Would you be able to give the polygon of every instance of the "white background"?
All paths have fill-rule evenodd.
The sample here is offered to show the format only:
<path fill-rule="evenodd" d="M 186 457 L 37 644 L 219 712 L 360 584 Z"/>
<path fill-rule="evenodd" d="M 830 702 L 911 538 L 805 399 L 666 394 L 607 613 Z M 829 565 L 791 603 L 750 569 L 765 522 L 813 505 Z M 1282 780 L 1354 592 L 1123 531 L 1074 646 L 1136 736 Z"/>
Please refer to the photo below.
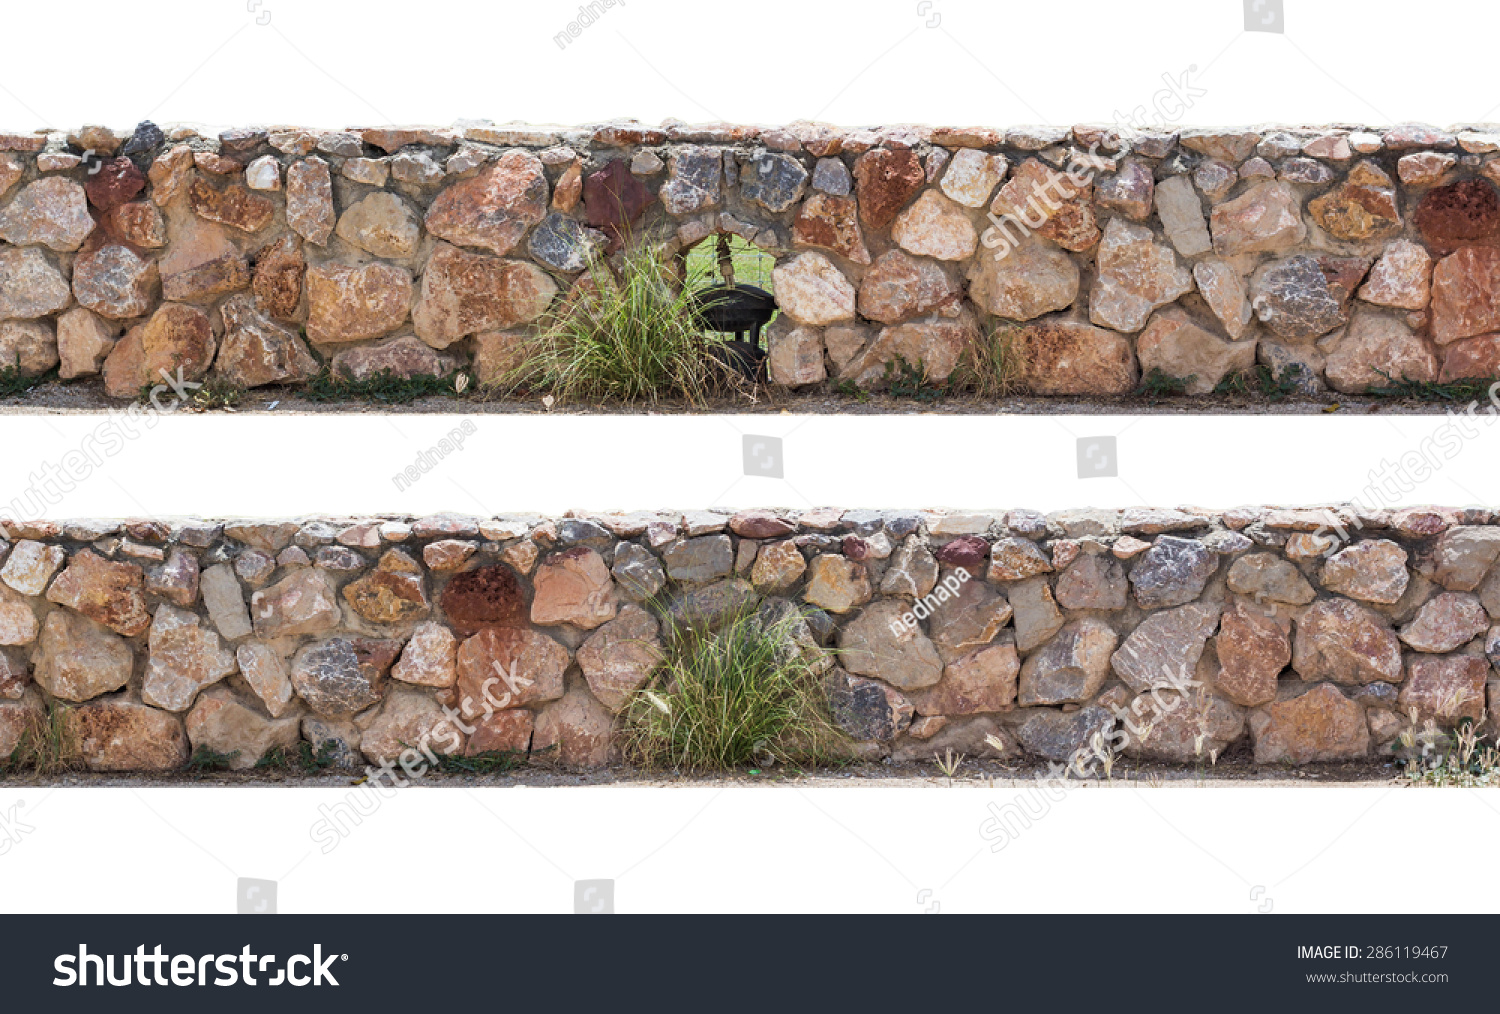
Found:
<path fill-rule="evenodd" d="M 934 0 L 918 14 L 919 0 L 879 0 L 858 4 L 797 0 L 728 4 L 635 0 L 613 7 L 562 49 L 555 42 L 583 0 L 426 0 L 262 0 L 253 14 L 244 0 L 76 0 L 70 3 L 9 3 L 0 121 L 18 125 L 192 121 L 215 123 L 285 122 L 330 127 L 388 122 L 447 123 L 458 117 L 573 123 L 620 116 L 780 123 L 804 117 L 840 123 L 943 122 L 1001 125 L 1100 121 L 1152 99 L 1164 75 L 1199 67 L 1194 79 L 1205 89 L 1185 123 L 1473 121 L 1491 118 L 1500 97 L 1488 55 L 1500 10 L 1479 0 L 1286 0 L 1286 34 L 1243 34 L 1242 0 L 1074 0 L 1063 4 L 1016 0 Z"/>
<path fill-rule="evenodd" d="M 288 122 L 325 126 L 482 118 L 572 123 L 622 116 L 761 121 L 1063 123 L 1112 119 L 1191 67 L 1202 95 L 1183 122 L 1484 120 L 1500 100 L 1481 40 L 1495 37 L 1500 11 L 1488 4 L 1287 1 L 1287 35 L 1243 34 L 1239 1 L 1019 3 L 899 2 L 708 4 L 629 0 L 562 49 L 552 39 L 576 15 L 577 3 L 318 3 L 188 1 L 10 5 L 0 88 L 0 124 L 18 128 L 139 121 Z M 346 790 L 0 789 L 0 807 L 35 828 L 0 856 L 0 911 L 232 911 L 235 877 L 279 879 L 281 911 L 570 911 L 573 879 L 616 878 L 619 911 L 995 911 L 1260 911 L 1493 911 L 1499 889 L 1491 877 L 1469 878 L 1461 895 L 1425 871 L 1433 856 L 1495 838 L 1500 811 L 1488 792 L 1310 788 L 1090 789 L 1075 792 L 998 855 L 978 835 L 987 802 L 1009 800 L 1016 790 L 931 787 L 421 790 L 400 794 L 324 856 L 308 830 Z M 707 418 L 480 417 L 464 451 L 404 493 L 389 478 L 458 422 L 458 417 L 273 417 L 172 417 L 120 453 L 53 508 L 52 516 L 418 512 L 778 505 L 1037 507 L 1313 502 L 1359 495 L 1371 469 L 1419 445 L 1441 420 L 1409 417 Z M 0 490 L 7 501 L 35 469 L 79 445 L 97 417 L 0 417 Z M 1487 431 L 1402 502 L 1500 502 L 1495 432 Z M 740 433 L 786 437 L 786 481 L 740 476 Z M 1074 440 L 1118 435 L 1120 478 L 1078 480 Z"/>

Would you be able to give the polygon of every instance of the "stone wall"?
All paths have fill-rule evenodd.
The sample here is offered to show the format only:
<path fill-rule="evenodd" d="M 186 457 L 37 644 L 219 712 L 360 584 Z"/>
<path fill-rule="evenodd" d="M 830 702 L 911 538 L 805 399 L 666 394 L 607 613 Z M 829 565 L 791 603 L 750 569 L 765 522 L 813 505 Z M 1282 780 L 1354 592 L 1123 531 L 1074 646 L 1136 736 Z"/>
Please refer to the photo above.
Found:
<path fill-rule="evenodd" d="M 0 136 L 0 361 L 35 376 L 58 366 L 61 379 L 101 377 L 110 397 L 133 398 L 164 369 L 194 381 L 212 373 L 237 387 L 303 383 L 319 368 L 308 347 L 352 375 L 472 372 L 484 383 L 506 368 L 542 313 L 582 278 L 591 252 L 641 240 L 674 254 L 726 231 L 775 256 L 774 288 L 782 311 L 768 338 L 773 384 L 881 386 L 898 357 L 941 384 L 978 336 L 1004 327 L 1026 390 L 1039 395 L 1116 395 L 1153 370 L 1188 380 L 1188 393 L 1207 393 L 1227 375 L 1256 364 L 1301 364 L 1300 387 L 1357 392 L 1392 378 L 1432 381 L 1500 374 L 1500 165 L 1500 127 L 1183 129 L 1179 134 L 1120 133 L 1110 128 L 784 127 L 628 123 L 575 128 L 480 124 L 445 128 L 161 130 L 148 123 L 127 134 L 100 128 Z"/>
<path fill-rule="evenodd" d="M 506 750 L 573 767 L 602 766 L 618 756 L 617 714 L 657 664 L 663 622 L 709 623 L 741 607 L 807 610 L 801 648 L 824 674 L 834 716 L 858 757 L 924 760 L 949 747 L 973 757 L 1065 762 L 1100 736 L 1113 748 L 1149 759 L 1204 765 L 1231 755 L 1273 765 L 1388 757 L 1404 730 L 1486 718 L 1500 641 L 1500 511 L 1429 508 L 1365 513 L 1339 508 L 1283 508 L 1032 511 L 779 510 L 660 512 L 604 515 L 253 520 L 7 522 L 0 563 L 0 755 L 10 754 L 23 723 L 56 704 L 91 770 L 179 770 L 199 748 L 232 755 L 240 768 L 304 739 L 348 764 L 397 762 L 410 747 L 474 755 Z"/>

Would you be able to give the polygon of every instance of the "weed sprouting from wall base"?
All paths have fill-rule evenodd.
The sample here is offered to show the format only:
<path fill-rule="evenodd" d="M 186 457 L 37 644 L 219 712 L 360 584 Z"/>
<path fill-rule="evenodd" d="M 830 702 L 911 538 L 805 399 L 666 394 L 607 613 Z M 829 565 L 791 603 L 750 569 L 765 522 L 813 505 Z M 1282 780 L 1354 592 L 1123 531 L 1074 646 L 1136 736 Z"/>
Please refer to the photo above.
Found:
<path fill-rule="evenodd" d="M 79 764 L 77 745 L 68 724 L 69 706 L 50 703 L 45 710 L 37 709 L 27 717 L 15 746 L 8 758 L 0 759 L 0 773 L 25 773 L 48 776 L 77 768 Z"/>
<path fill-rule="evenodd" d="M 965 349 L 950 380 L 951 390 L 966 392 L 982 398 L 1005 397 L 1020 393 L 1023 388 L 1027 365 L 1019 329 L 1014 325 L 1001 324 L 993 328 L 976 342 Z"/>
<path fill-rule="evenodd" d="M 668 624 L 666 657 L 658 673 L 629 703 L 624 715 L 626 757 L 645 766 L 692 772 L 730 769 L 773 762 L 823 762 L 843 738 L 831 721 L 818 663 L 799 643 L 806 621 L 795 611 L 781 616 L 747 609 L 711 629 Z"/>
<path fill-rule="evenodd" d="M 241 751 L 236 750 L 227 752 L 220 752 L 204 746 L 199 746 L 194 751 L 189 760 L 188 765 L 189 770 L 201 772 L 230 770 Z"/>
<path fill-rule="evenodd" d="M 1149 399 L 1164 397 L 1177 397 L 1186 394 L 1189 384 L 1196 379 L 1196 374 L 1185 377 L 1179 377 L 1164 373 L 1160 368 L 1153 368 L 1142 380 L 1140 384 L 1133 392 L 1134 396 Z"/>
<path fill-rule="evenodd" d="M 705 333 L 697 314 L 692 293 L 701 277 L 692 271 L 680 281 L 657 253 L 642 245 L 621 254 L 614 265 L 596 260 L 584 287 L 577 288 L 543 324 L 523 361 L 501 376 L 495 384 L 502 391 L 525 389 L 549 392 L 563 402 L 615 401 L 626 404 L 680 397 L 695 405 L 735 384 L 730 372 L 709 353 L 716 340 Z"/>
<path fill-rule="evenodd" d="M 31 375 L 23 374 L 20 369 L 20 358 L 18 353 L 13 364 L 0 368 L 0 399 L 20 396 L 43 384 L 59 379 L 58 369 L 54 368 L 39 375 Z"/>
<path fill-rule="evenodd" d="M 1213 393 L 1247 396 L 1261 395 L 1274 404 L 1296 393 L 1304 370 L 1300 364 L 1293 363 L 1285 366 L 1279 373 L 1260 363 L 1252 369 L 1228 375 L 1216 385 Z"/>
<path fill-rule="evenodd" d="M 1415 400 L 1425 402 L 1449 402 L 1463 404 L 1474 401 L 1482 402 L 1489 399 L 1492 386 L 1497 382 L 1497 378 L 1466 378 L 1445 382 L 1410 380 L 1403 375 L 1400 379 L 1394 379 L 1385 371 L 1375 370 L 1388 381 L 1386 386 L 1371 387 L 1368 392 L 1372 396 Z"/>
<path fill-rule="evenodd" d="M 459 397 L 460 377 L 467 387 L 467 374 L 455 373 L 444 378 L 422 373 L 407 378 L 388 370 L 381 370 L 366 378 L 360 380 L 325 369 L 316 374 L 309 382 L 304 395 L 311 401 L 330 402 L 365 400 L 388 404 L 405 404 L 427 397 Z"/>

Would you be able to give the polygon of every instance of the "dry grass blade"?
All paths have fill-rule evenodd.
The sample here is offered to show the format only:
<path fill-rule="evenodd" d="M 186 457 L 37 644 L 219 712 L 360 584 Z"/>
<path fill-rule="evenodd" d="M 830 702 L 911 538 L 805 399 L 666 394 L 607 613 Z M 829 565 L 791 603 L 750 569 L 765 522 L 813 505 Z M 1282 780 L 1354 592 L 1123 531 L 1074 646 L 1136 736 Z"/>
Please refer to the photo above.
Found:
<path fill-rule="evenodd" d="M 40 708 L 29 711 L 16 746 L 4 764 L 4 770 L 12 772 L 24 772 L 46 777 L 77 768 L 79 764 L 78 749 L 67 723 L 68 706 L 51 705 L 44 710 Z"/>
<path fill-rule="evenodd" d="M 668 625 L 666 657 L 656 675 L 632 700 L 624 713 L 625 751 L 630 760 L 645 766 L 691 772 L 721 770 L 771 763 L 819 763 L 830 759 L 842 737 L 831 720 L 817 663 L 800 649 L 797 638 L 805 620 L 795 611 L 778 617 L 747 609 L 710 630 Z"/>
<path fill-rule="evenodd" d="M 1026 369 L 1024 344 L 1020 339 L 1020 329 L 1014 325 L 1000 324 L 965 349 L 953 374 L 951 384 L 952 390 L 968 392 L 983 398 L 1007 397 L 1023 392 Z"/>
<path fill-rule="evenodd" d="M 697 316 L 692 294 L 701 278 L 694 273 L 681 282 L 657 254 L 643 245 L 620 254 L 616 268 L 599 260 L 591 265 L 589 278 L 544 320 L 527 356 L 500 377 L 496 387 L 507 393 L 525 389 L 549 392 L 560 401 L 638 403 L 678 397 L 698 406 L 713 394 L 736 386 L 733 376 L 711 353 L 719 339 L 706 334 Z"/>
<path fill-rule="evenodd" d="M 934 754 L 935 764 L 946 777 L 948 782 L 948 787 L 952 786 L 954 776 L 965 760 L 965 755 L 961 753 L 955 755 L 951 747 L 947 747 L 943 755 Z"/>
<path fill-rule="evenodd" d="M 1432 716 L 1424 717 L 1418 727 L 1419 713 L 1414 706 L 1407 711 L 1407 725 L 1397 737 L 1392 748 L 1406 755 L 1406 764 L 1399 779 L 1411 786 L 1446 787 L 1485 787 L 1500 784 L 1500 750 L 1487 743 L 1482 724 L 1467 716 L 1459 718 L 1452 729 L 1441 729 Z M 1449 696 L 1438 705 L 1437 712 L 1448 715 L 1459 714 L 1468 696 L 1463 691 Z"/>

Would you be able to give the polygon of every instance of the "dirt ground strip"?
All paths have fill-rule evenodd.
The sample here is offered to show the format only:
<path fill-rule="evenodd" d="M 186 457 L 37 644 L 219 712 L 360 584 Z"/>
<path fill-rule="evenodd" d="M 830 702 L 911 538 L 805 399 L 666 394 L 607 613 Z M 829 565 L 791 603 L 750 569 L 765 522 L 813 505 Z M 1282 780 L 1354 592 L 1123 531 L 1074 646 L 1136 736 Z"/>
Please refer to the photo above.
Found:
<path fill-rule="evenodd" d="M 1102 399 L 1028 396 L 990 400 L 959 396 L 921 402 L 877 393 L 861 398 L 832 394 L 796 394 L 763 391 L 755 398 L 725 397 L 694 405 L 679 401 L 644 402 L 633 405 L 610 404 L 595 406 L 559 402 L 547 407 L 538 397 L 525 400 L 475 397 L 427 397 L 400 404 L 358 400 L 316 402 L 290 389 L 264 388 L 246 393 L 235 407 L 201 410 L 190 406 L 179 410 L 228 414 L 399 414 L 632 415 L 783 414 L 834 415 L 1201 415 L 1208 414 L 1267 415 L 1373 414 L 1404 415 L 1444 414 L 1451 409 L 1467 407 L 1456 402 L 1341 395 L 1297 396 L 1278 401 L 1231 395 L 1150 398 L 1136 397 Z M 54 382 L 39 385 L 23 396 L 0 399 L 0 415 L 100 413 L 124 408 L 129 404 L 107 397 L 97 387 Z"/>
<path fill-rule="evenodd" d="M 732 788 L 940 788 L 1025 789 L 1048 770 L 1043 766 L 966 761 L 950 781 L 933 764 L 859 764 L 841 768 L 806 771 L 782 768 L 688 777 L 622 767 L 578 772 L 536 767 L 495 774 L 433 772 L 411 783 L 424 788 L 527 787 Z M 1242 764 L 1222 760 L 1218 765 L 1195 767 L 1121 762 L 1112 779 L 1071 780 L 1068 786 L 1083 789 L 1133 788 L 1336 787 L 1373 788 L 1397 784 L 1398 766 L 1388 761 L 1316 764 L 1296 769 L 1256 767 L 1246 759 Z M 167 775 L 68 773 L 45 777 L 0 776 L 0 790 L 40 787 L 76 787 L 341 788 L 363 783 L 363 773 L 341 771 L 312 773 L 254 770 L 246 772 L 179 772 Z"/>

